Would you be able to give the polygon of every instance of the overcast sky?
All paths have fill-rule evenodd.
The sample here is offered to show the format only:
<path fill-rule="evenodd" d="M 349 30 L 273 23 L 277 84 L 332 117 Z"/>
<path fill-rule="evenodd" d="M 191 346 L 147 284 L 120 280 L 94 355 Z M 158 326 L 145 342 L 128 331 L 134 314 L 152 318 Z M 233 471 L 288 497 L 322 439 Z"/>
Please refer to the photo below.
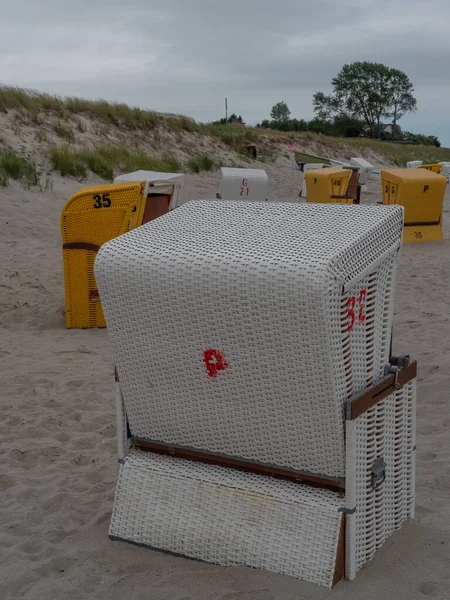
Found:
<path fill-rule="evenodd" d="M 273 104 L 281 100 L 287 101 L 293 117 L 312 119 L 312 95 L 317 90 L 329 91 L 331 79 L 345 63 L 360 60 L 376 61 L 405 71 L 414 84 L 419 109 L 416 114 L 404 118 L 400 124 L 405 129 L 437 135 L 445 145 L 450 146 L 450 0 L 416 1 L 410 0 L 140 0 L 0 0 L 0 82 L 61 94 L 121 101 L 146 108 L 189 115 L 203 122 L 223 117 L 224 96 L 228 97 L 229 111 L 241 114 L 246 122 L 253 124 L 268 117 Z"/>

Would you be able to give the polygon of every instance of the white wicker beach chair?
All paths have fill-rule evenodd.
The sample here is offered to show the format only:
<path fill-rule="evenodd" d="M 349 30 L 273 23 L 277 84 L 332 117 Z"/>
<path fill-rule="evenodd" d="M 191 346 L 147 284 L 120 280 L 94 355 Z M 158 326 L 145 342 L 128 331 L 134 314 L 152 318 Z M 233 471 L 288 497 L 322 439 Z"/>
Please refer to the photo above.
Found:
<path fill-rule="evenodd" d="M 227 200 L 239 199 L 253 201 L 264 201 L 268 199 L 269 191 L 268 177 L 264 169 L 227 168 L 225 167 L 220 169 L 220 189 L 217 198 Z"/>
<path fill-rule="evenodd" d="M 403 210 L 396 206 L 371 206 L 193 201 L 171 213 L 103 245 L 96 261 L 95 272 L 117 367 L 117 406 L 120 471 L 109 536 L 222 565 L 244 564 L 290 575 L 330 587 L 345 576 L 351 580 L 400 524 L 414 515 L 415 363 L 407 359 L 389 360 L 397 254 L 402 240 Z"/>
<path fill-rule="evenodd" d="M 360 157 L 353 157 L 350 161 L 350 166 L 358 167 L 359 171 L 358 176 L 358 183 L 362 186 L 366 185 L 374 169 L 374 167 L 371 163 L 364 159 Z"/>

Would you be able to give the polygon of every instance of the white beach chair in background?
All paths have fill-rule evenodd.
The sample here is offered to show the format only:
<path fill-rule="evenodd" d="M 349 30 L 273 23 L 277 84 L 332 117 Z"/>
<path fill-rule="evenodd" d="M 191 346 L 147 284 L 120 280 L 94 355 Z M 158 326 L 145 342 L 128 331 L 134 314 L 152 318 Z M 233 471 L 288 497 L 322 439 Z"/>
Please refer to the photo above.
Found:
<path fill-rule="evenodd" d="M 168 211 L 176 208 L 181 202 L 181 195 L 185 180 L 185 175 L 181 173 L 172 173 L 148 171 L 144 170 L 140 170 L 134 172 L 120 175 L 114 178 L 114 183 L 137 181 L 146 181 L 149 195 L 168 195 L 169 203 Z"/>
<path fill-rule="evenodd" d="M 335 168 L 342 168 L 344 164 L 346 164 L 345 162 L 332 159 L 329 160 L 330 166 L 330 167 Z"/>
<path fill-rule="evenodd" d="M 450 162 L 441 162 L 442 167 L 441 174 L 447 177 L 447 180 L 449 180 L 450 176 Z"/>
<path fill-rule="evenodd" d="M 353 166 L 358 167 L 359 171 L 358 176 L 358 183 L 362 186 L 366 186 L 369 179 L 373 171 L 374 167 L 371 163 L 362 158 L 354 157 L 350 161 L 350 165 Z"/>
<path fill-rule="evenodd" d="M 217 196 L 218 199 L 229 200 L 236 200 L 240 199 L 252 201 L 264 201 L 268 199 L 269 192 L 268 181 L 268 177 L 265 171 L 261 169 L 227 168 L 220 168 L 220 190 Z"/>

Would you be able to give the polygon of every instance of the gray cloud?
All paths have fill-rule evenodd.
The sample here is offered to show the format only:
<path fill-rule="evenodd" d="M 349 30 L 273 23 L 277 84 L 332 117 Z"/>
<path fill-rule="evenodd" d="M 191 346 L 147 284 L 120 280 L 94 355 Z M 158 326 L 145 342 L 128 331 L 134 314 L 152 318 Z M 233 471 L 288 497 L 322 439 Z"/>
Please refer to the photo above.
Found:
<path fill-rule="evenodd" d="M 37 2 L 0 0 L 2 18 L 0 23 L 1 81 L 8 83 L 64 94 L 123 101 L 147 108 L 190 115 L 201 120 L 215 119 L 223 113 L 223 98 L 228 95 L 230 108 L 252 123 L 267 117 L 273 103 L 286 99 L 294 116 L 308 118 L 312 116 L 311 96 L 318 89 L 329 90 L 331 79 L 344 63 L 359 60 L 378 61 L 404 70 L 414 83 L 420 109 L 407 123 L 425 124 L 430 133 L 440 134 L 441 124 L 448 123 L 447 108 L 450 43 L 448 32 L 450 4 L 447 0 L 435 0 L 432 7 L 423 2 L 381 0 L 315 0 L 227 0 L 101 0 L 41 0 Z"/>

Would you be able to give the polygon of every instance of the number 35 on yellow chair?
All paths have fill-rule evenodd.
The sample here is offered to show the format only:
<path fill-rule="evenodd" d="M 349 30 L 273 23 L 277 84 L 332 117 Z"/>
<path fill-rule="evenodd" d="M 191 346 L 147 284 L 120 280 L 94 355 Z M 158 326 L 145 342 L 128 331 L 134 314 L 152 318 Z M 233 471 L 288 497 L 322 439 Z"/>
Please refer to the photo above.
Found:
<path fill-rule="evenodd" d="M 66 308 L 66 327 L 73 328 L 106 327 L 93 272 L 94 260 L 99 249 L 102 244 L 140 225 L 143 220 L 146 201 L 146 182 L 129 182 L 123 183 L 83 188 L 68 200 L 61 215 L 61 230 L 62 234 Z"/>
<path fill-rule="evenodd" d="M 442 225 L 442 208 L 447 182 L 447 178 L 427 169 L 392 169 L 381 171 L 383 204 L 397 204 L 404 207 L 404 219 L 403 242 L 412 243 L 443 240 Z"/>

